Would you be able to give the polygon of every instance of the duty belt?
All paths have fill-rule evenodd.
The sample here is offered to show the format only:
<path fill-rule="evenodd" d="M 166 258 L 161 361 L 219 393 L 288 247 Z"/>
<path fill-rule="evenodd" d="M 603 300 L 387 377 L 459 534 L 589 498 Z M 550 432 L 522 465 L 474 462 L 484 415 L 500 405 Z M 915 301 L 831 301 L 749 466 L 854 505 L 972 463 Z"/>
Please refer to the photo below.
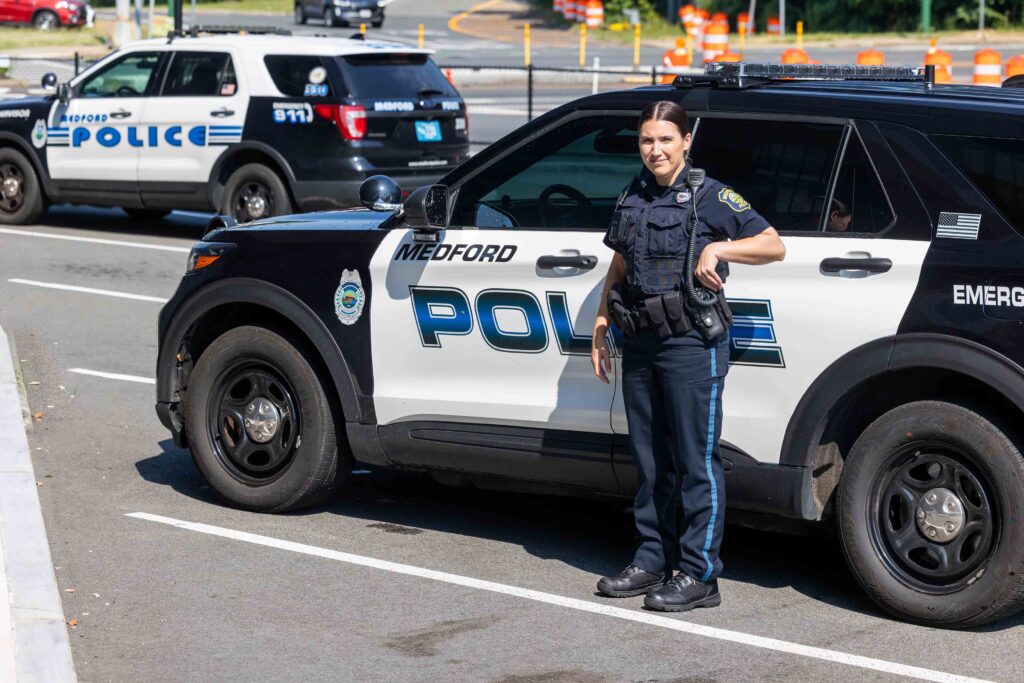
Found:
<path fill-rule="evenodd" d="M 680 292 L 674 291 L 645 298 L 632 303 L 624 294 L 621 284 L 616 283 L 608 294 L 608 306 L 609 314 L 627 337 L 634 338 L 642 329 L 650 329 L 662 338 L 684 335 L 693 329 L 685 308 L 683 296 Z"/>

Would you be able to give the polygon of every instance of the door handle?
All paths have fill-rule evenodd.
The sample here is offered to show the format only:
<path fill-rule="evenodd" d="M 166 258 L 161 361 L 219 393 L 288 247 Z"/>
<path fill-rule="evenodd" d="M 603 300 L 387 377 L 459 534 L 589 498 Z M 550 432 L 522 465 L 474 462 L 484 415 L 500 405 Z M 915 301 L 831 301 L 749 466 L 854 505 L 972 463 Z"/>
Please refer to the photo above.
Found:
<path fill-rule="evenodd" d="M 117 119 L 122 119 L 130 117 L 132 113 L 123 109 L 120 109 L 109 113 L 109 117 Z"/>
<path fill-rule="evenodd" d="M 209 112 L 213 117 L 225 117 L 229 116 L 234 115 L 235 111 L 223 108 Z"/>
<path fill-rule="evenodd" d="M 594 268 L 598 261 L 597 257 L 592 255 L 561 256 L 549 255 L 545 255 L 538 258 L 536 263 L 538 268 L 548 270 L 556 268 L 577 268 L 581 270 L 590 270 Z"/>
<path fill-rule="evenodd" d="M 850 258 L 830 257 L 822 260 L 820 264 L 820 268 L 823 273 L 838 273 L 844 270 L 851 270 L 862 271 L 870 273 L 882 273 L 887 272 L 892 268 L 892 263 L 891 259 L 874 257 L 875 258 Z"/>

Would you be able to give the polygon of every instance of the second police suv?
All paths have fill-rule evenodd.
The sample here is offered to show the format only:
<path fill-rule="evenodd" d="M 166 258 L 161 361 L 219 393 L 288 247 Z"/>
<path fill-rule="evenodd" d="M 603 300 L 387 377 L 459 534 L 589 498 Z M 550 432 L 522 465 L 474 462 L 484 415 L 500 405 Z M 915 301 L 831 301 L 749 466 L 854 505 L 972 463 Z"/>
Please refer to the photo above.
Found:
<path fill-rule="evenodd" d="M 242 221 L 301 211 L 355 206 L 361 181 L 377 172 L 392 175 L 411 187 L 434 180 L 469 157 L 466 110 L 462 98 L 425 51 L 372 40 L 280 35 L 202 35 L 168 40 L 139 41 L 113 53 L 57 89 L 56 96 L 0 101 L 0 223 L 21 224 L 35 222 L 50 202 L 118 206 L 137 218 L 158 218 L 173 209 L 213 210 Z M 43 83 L 56 86 L 56 78 L 48 74 Z"/>
<path fill-rule="evenodd" d="M 636 483 L 619 385 L 596 382 L 590 362 L 591 330 L 611 252 L 601 243 L 618 195 L 637 171 L 637 114 L 652 100 L 680 101 L 696 123 L 691 159 L 712 177 L 725 178 L 785 236 L 787 259 L 755 273 L 735 264 L 727 289 L 734 316 L 723 439 L 729 505 L 736 521 L 773 526 L 782 518 L 835 526 L 853 572 L 870 597 L 901 618 L 950 628 L 1001 620 L 1024 605 L 1024 335 L 1024 90 L 935 85 L 908 68 L 712 65 L 707 77 L 679 77 L 674 84 L 590 96 L 551 111 L 473 157 L 435 185 L 417 189 L 404 203 L 386 178 L 367 181 L 366 210 L 289 217 L 230 227 L 221 222 L 193 249 L 188 272 L 160 316 L 156 411 L 217 493 L 234 506 L 281 512 L 313 504 L 343 484 L 355 463 L 429 471 L 441 481 L 555 492 L 631 495 Z"/>

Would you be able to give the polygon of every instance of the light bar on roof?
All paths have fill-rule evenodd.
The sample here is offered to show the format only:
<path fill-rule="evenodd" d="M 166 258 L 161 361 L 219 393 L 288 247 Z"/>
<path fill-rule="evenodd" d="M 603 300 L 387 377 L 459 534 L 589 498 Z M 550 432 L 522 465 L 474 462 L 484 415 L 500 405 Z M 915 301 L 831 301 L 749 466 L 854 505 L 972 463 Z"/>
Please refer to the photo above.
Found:
<path fill-rule="evenodd" d="M 724 63 L 712 62 L 705 65 L 705 74 L 711 76 L 775 80 L 780 79 L 805 80 L 868 80 L 891 81 L 923 81 L 924 77 L 920 68 L 908 66 L 838 65 L 749 63 Z"/>

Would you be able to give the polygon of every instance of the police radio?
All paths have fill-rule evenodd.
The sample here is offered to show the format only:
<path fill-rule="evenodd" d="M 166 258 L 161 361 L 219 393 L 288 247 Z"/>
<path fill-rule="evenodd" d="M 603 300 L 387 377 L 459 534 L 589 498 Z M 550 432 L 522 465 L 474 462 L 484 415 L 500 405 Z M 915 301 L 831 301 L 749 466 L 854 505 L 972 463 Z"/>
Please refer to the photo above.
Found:
<path fill-rule="evenodd" d="M 698 191 L 705 182 L 706 174 L 703 169 L 693 168 L 686 173 L 686 183 L 691 188 L 692 198 L 691 225 L 685 261 L 685 272 L 684 285 L 689 305 L 687 309 L 690 313 L 693 325 L 701 335 L 705 342 L 711 342 L 723 334 L 731 322 L 731 313 L 724 298 L 724 290 L 716 293 L 694 283 L 696 240 L 699 225 L 698 212 Z"/>

